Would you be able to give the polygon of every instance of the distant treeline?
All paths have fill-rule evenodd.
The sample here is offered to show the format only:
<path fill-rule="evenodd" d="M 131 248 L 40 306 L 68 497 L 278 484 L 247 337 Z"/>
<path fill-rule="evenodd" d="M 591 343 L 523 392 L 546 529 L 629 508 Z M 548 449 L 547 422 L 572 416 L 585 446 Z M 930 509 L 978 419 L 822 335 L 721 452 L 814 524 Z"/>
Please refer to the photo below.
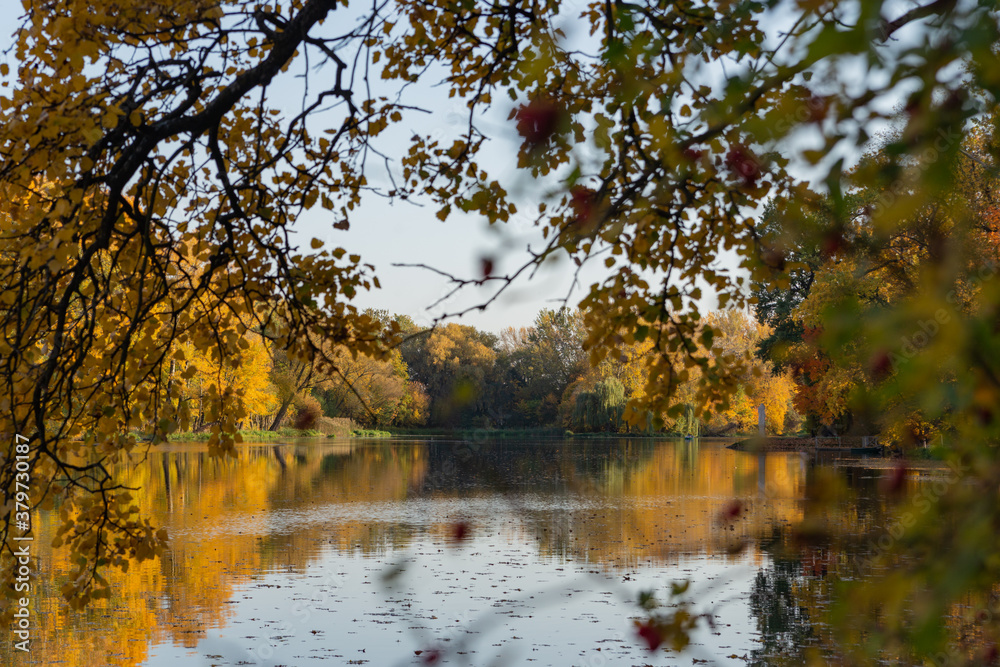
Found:
<path fill-rule="evenodd" d="M 655 429 L 653 415 L 627 420 L 627 401 L 647 389 L 648 379 L 644 357 L 651 352 L 652 341 L 622 346 L 620 356 L 591 367 L 584 349 L 585 330 L 580 312 L 565 310 L 541 310 L 530 327 L 509 327 L 497 334 L 454 323 L 421 332 L 409 318 L 380 312 L 371 315 L 397 322 L 406 336 L 388 360 L 350 359 L 343 354 L 342 377 L 330 381 L 312 392 L 325 415 L 351 418 L 369 427 L 520 428 L 552 427 L 577 432 L 641 432 Z M 787 375 L 775 373 L 769 362 L 754 360 L 729 406 L 720 407 L 709 421 L 700 424 L 695 414 L 695 374 L 681 387 L 676 400 L 685 407 L 676 418 L 660 415 L 662 432 L 719 434 L 756 429 L 757 405 L 765 402 L 772 432 L 798 428 L 801 419 L 791 406 L 794 384 Z M 721 347 L 731 355 L 752 354 L 769 330 L 741 311 L 726 311 L 709 315 L 705 321 L 721 330 Z"/>
<path fill-rule="evenodd" d="M 651 389 L 647 361 L 654 352 L 654 339 L 623 336 L 617 353 L 592 366 L 585 350 L 585 326 L 580 312 L 565 310 L 541 310 L 530 327 L 508 328 L 497 334 L 453 323 L 422 331 L 408 317 L 370 310 L 364 314 L 403 334 L 400 341 L 379 358 L 354 354 L 342 347 L 323 348 L 329 363 L 305 361 L 288 354 L 259 332 L 246 331 L 240 359 L 219 360 L 188 345 L 178 347 L 170 373 L 187 379 L 181 400 L 189 411 L 191 432 L 207 432 L 217 424 L 210 406 L 218 394 L 240 394 L 245 411 L 236 425 L 245 430 L 276 430 L 282 427 L 348 432 L 355 426 L 366 429 L 409 428 L 555 429 L 559 431 L 627 433 L 651 432 L 722 434 L 755 430 L 758 404 L 766 404 L 770 431 L 777 433 L 798 429 L 801 419 L 791 403 L 796 386 L 788 374 L 776 372 L 770 362 L 752 355 L 771 331 L 745 313 L 731 310 L 708 314 L 703 323 L 715 331 L 712 343 L 713 364 L 745 364 L 745 371 L 728 405 L 715 405 L 710 418 L 699 418 L 699 368 L 679 368 L 675 408 L 671 414 L 629 414 L 629 399 L 638 399 Z"/>

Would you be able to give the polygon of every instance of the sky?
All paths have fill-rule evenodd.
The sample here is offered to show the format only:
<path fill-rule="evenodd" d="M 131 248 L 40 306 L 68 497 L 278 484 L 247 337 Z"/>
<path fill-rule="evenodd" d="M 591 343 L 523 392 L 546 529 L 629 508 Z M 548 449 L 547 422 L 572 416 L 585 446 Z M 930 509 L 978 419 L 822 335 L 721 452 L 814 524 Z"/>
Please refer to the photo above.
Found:
<path fill-rule="evenodd" d="M 543 237 L 533 223 L 531 195 L 527 195 L 513 220 L 492 226 L 484 217 L 454 211 L 444 223 L 436 217 L 436 206 L 367 195 L 352 217 L 350 231 L 334 230 L 325 212 L 314 209 L 295 222 L 301 234 L 359 253 L 364 261 L 374 265 L 382 288 L 357 297 L 356 304 L 411 316 L 417 323 L 428 325 L 443 315 L 474 309 L 461 317 L 448 320 L 496 332 L 506 326 L 529 326 L 541 308 L 559 308 L 564 302 L 574 308 L 586 289 L 576 288 L 568 302 L 574 267 L 565 254 L 536 272 L 531 280 L 518 280 L 483 312 L 475 308 L 494 295 L 499 282 L 462 288 L 459 293 L 443 300 L 454 285 L 433 269 L 463 278 L 480 278 L 482 257 L 494 260 L 496 276 L 513 272 L 529 259 L 527 247 L 541 248 Z M 493 118 L 484 122 L 494 133 L 481 163 L 504 184 L 531 188 L 513 166 L 517 150 L 513 125 Z M 388 144 L 399 145 L 415 132 L 452 136 L 466 120 L 458 104 L 444 104 L 432 114 L 415 116 L 415 122 L 401 126 L 398 141 L 390 137 Z M 584 273 L 585 287 L 605 276 L 605 267 L 595 264 Z M 373 172 L 373 183 L 385 172 L 377 167 Z M 403 264 L 424 264 L 431 268 L 396 266 Z M 509 108 L 501 109 L 504 119 Z"/>
<path fill-rule="evenodd" d="M 541 194 L 556 183 L 537 181 L 515 167 L 520 139 L 508 114 L 517 105 L 505 96 L 477 119 L 477 127 L 490 138 L 477 161 L 517 199 L 518 213 L 510 221 L 491 226 L 485 218 L 454 210 L 445 222 L 438 220 L 436 206 L 366 195 L 352 217 L 348 232 L 334 230 L 322 211 L 312 210 L 295 222 L 301 233 L 362 255 L 362 260 L 374 265 L 382 288 L 356 297 L 358 307 L 371 307 L 411 316 L 417 324 L 430 325 L 445 315 L 466 311 L 461 317 L 447 319 L 495 332 L 510 326 L 529 326 L 542 308 L 575 307 L 593 282 L 604 280 L 607 270 L 598 260 L 583 268 L 580 284 L 573 287 L 575 267 L 565 254 L 509 286 L 485 311 L 476 308 L 493 297 L 501 281 L 462 288 L 458 293 L 448 296 L 454 285 L 437 271 L 468 279 L 481 278 L 481 260 L 487 256 L 495 263 L 494 275 L 513 273 L 531 258 L 526 249 L 543 247 L 544 238 L 534 223 Z M 396 161 L 389 167 L 400 181 L 398 161 L 414 134 L 433 137 L 445 145 L 458 138 L 468 122 L 468 110 L 463 100 L 448 97 L 446 89 L 432 85 L 441 78 L 434 69 L 409 89 L 401 102 L 421 107 L 430 113 L 405 112 L 403 121 L 380 136 L 377 145 Z M 366 174 L 373 184 L 391 188 L 384 166 L 375 160 L 375 167 Z M 380 90 L 378 69 L 371 70 L 372 94 L 394 97 L 397 83 Z M 404 267 L 399 264 L 423 264 L 432 268 Z"/>
<path fill-rule="evenodd" d="M 453 284 L 434 270 L 465 278 L 480 278 L 482 257 L 494 259 L 496 276 L 512 273 L 529 260 L 528 247 L 541 248 L 544 242 L 540 229 L 534 226 L 538 203 L 545 192 L 557 186 L 556 180 L 539 181 L 515 167 L 520 138 L 508 113 L 518 104 L 499 94 L 497 103 L 477 120 L 477 126 L 490 138 L 478 161 L 517 201 L 519 212 L 512 220 L 491 226 L 486 219 L 454 210 L 445 223 L 437 219 L 434 205 L 419 206 L 405 201 L 390 202 L 377 196 L 364 198 L 346 233 L 333 229 L 321 212 L 301 217 L 295 225 L 304 234 L 361 254 L 363 261 L 374 264 L 382 289 L 358 296 L 356 304 L 408 315 L 420 324 L 429 325 L 448 314 L 464 312 L 461 317 L 445 319 L 496 332 L 508 326 L 529 326 L 542 308 L 576 307 L 593 283 L 602 281 L 618 267 L 606 269 L 601 258 L 586 264 L 577 276 L 575 264 L 564 254 L 511 284 L 485 311 L 476 308 L 494 295 L 498 282 L 466 287 L 449 297 Z M 446 144 L 458 136 L 468 120 L 464 101 L 448 98 L 444 90 L 425 83 L 439 80 L 432 72 L 409 90 L 410 97 L 402 101 L 426 108 L 430 113 L 405 114 L 400 128 L 387 130 L 390 139 L 379 143 L 399 147 L 399 155 L 413 134 L 430 135 Z M 564 22 L 566 37 L 577 45 L 591 38 L 581 34 L 582 20 Z M 701 308 L 714 308 L 718 300 L 703 284 Z M 581 0 L 565 0 L 564 11 L 584 9 L 586 3 Z M 737 259 L 731 252 L 723 269 L 735 270 Z M 405 266 L 399 264 L 425 264 L 433 269 Z M 377 168 L 369 178 L 379 179 L 380 172 Z M 389 180 L 382 176 L 382 183 L 388 190 Z M 378 85 L 377 71 L 371 78 Z"/>
<path fill-rule="evenodd" d="M 573 267 L 565 256 L 536 272 L 534 279 L 517 281 L 483 312 L 475 308 L 491 298 L 497 289 L 497 282 L 463 288 L 457 295 L 447 296 L 454 286 L 432 268 L 467 279 L 479 277 L 481 257 L 495 258 L 495 274 L 503 275 L 514 270 L 529 258 L 523 249 L 530 240 L 540 245 L 540 235 L 528 229 L 493 229 L 481 218 L 460 213 L 452 214 L 445 223 L 437 219 L 431 207 L 419 207 L 398 201 L 394 204 L 373 198 L 364 203 L 352 222 L 352 229 L 345 234 L 317 221 L 299 220 L 301 230 L 315 229 L 317 237 L 360 253 L 363 260 L 374 265 L 383 288 L 358 297 L 359 305 L 410 315 L 418 323 L 429 325 L 437 317 L 473 308 L 472 312 L 450 320 L 494 331 L 510 326 L 528 326 L 541 308 L 559 308 L 570 293 Z M 583 293 L 578 286 L 568 303 L 572 308 Z M 599 279 L 601 270 L 587 271 L 588 281 Z M 425 263 L 429 268 L 395 265 Z"/>
<path fill-rule="evenodd" d="M 360 209 L 355 210 L 349 231 L 333 230 L 331 217 L 319 207 L 305 213 L 295 224 L 302 252 L 308 252 L 311 237 L 361 255 L 363 262 L 373 264 L 382 288 L 358 295 L 353 302 L 360 308 L 376 308 L 410 316 L 419 324 L 430 325 L 440 316 L 476 307 L 494 294 L 494 286 L 465 288 L 461 293 L 434 306 L 449 290 L 448 281 L 430 269 L 398 267 L 394 264 L 420 263 L 466 278 L 480 278 L 481 257 L 493 257 L 498 275 L 514 269 L 528 259 L 527 245 L 540 246 L 543 237 L 523 213 L 499 230 L 480 217 L 454 212 L 446 223 L 437 219 L 435 207 L 365 196 Z M 454 321 L 491 331 L 530 325 L 541 308 L 560 308 L 570 291 L 573 273 L 569 260 L 565 257 L 537 271 L 532 280 L 520 280 L 485 311 L 475 310 Z M 403 147 L 414 132 L 453 137 L 466 120 L 464 103 L 448 99 L 442 91 L 419 83 L 410 95 L 433 114 L 410 114 L 394 136 L 391 130 L 384 135 L 392 146 Z M 506 172 L 506 182 L 519 182 L 513 166 L 516 154 L 514 125 L 505 121 L 511 104 L 495 110 L 486 123 L 494 137 L 483 163 L 494 177 Z M 289 111 L 297 111 L 299 96 L 293 71 L 268 89 L 269 104 L 287 102 Z M 605 270 L 596 261 L 592 270 L 585 270 L 583 289 L 577 288 L 567 303 L 573 308 L 591 283 L 602 278 Z M 0 15 L 19 18 L 24 14 L 19 0 L 0 0 Z M 0 52 L 12 45 L 12 32 L 20 21 L 8 21 L 0 30 Z M 0 53 L 0 59 L 15 73 L 18 66 L 10 54 Z M 380 171 L 374 168 L 368 179 L 378 182 Z"/>
<path fill-rule="evenodd" d="M 522 212 L 509 223 L 492 227 L 483 218 L 454 211 L 445 223 L 437 219 L 435 207 L 367 195 L 352 217 L 350 231 L 334 230 L 329 214 L 317 207 L 303 215 L 295 224 L 303 252 L 313 237 L 362 256 L 362 261 L 373 265 L 382 287 L 355 298 L 357 307 L 382 309 L 412 317 L 418 324 L 429 325 L 446 314 L 473 309 L 456 321 L 490 331 L 530 325 L 541 308 L 575 307 L 592 283 L 605 279 L 608 270 L 597 260 L 580 273 L 581 282 L 571 291 L 575 268 L 565 255 L 536 271 L 530 280 L 518 280 L 485 311 L 474 309 L 493 295 L 496 283 L 481 287 L 468 287 L 441 302 L 451 288 L 447 279 L 430 269 L 397 265 L 420 263 L 463 278 L 479 278 L 481 257 L 493 258 L 498 276 L 512 271 L 528 260 L 527 246 L 541 247 L 541 231 L 533 225 L 532 207 L 547 184 L 534 181 L 515 168 L 518 137 L 507 115 L 515 104 L 505 99 L 480 120 L 491 141 L 479 161 L 517 197 Z M 412 133 L 435 134 L 443 139 L 456 136 L 466 119 L 464 103 L 448 99 L 443 90 L 421 83 L 411 88 L 410 96 L 432 113 L 409 114 L 398 129 L 388 131 L 380 145 L 389 145 L 399 156 Z M 23 11 L 16 0 L 0 0 L 0 12 L 7 16 L 20 16 Z M 296 86 L 294 76 L 268 90 L 272 103 L 286 95 L 285 85 Z M 384 171 L 373 167 L 369 180 L 388 184 Z M 714 308 L 715 296 L 707 292 L 699 307 Z M 732 254 L 720 268 L 736 271 L 736 258 Z M 11 36 L 0 30 L 0 50 L 10 44 Z M 17 70 L 9 56 L 0 56 L 0 60 Z M 289 94 L 288 103 L 292 109 L 299 95 Z"/>
<path fill-rule="evenodd" d="M 543 243 L 540 231 L 532 226 L 533 216 L 523 214 L 508 223 L 491 227 L 485 219 L 454 212 L 444 224 L 436 218 L 434 206 L 420 207 L 403 202 L 392 204 L 375 197 L 365 200 L 348 233 L 342 235 L 316 219 L 299 220 L 299 227 L 335 244 L 348 243 L 376 268 L 383 289 L 359 297 L 358 304 L 410 315 L 417 323 L 430 324 L 435 318 L 477 306 L 492 296 L 493 287 L 466 288 L 443 303 L 435 303 L 449 292 L 448 280 L 428 269 L 393 266 L 399 264 L 424 263 L 442 271 L 467 278 L 478 277 L 481 256 L 497 257 L 497 274 L 515 269 L 529 257 L 524 250 L 529 244 L 537 248 Z M 472 311 L 456 321 L 496 332 L 507 326 L 528 326 L 541 308 L 574 307 L 592 283 L 602 281 L 608 273 L 599 260 L 585 267 L 572 291 L 574 265 L 563 255 L 550 265 L 541 269 L 529 280 L 520 280 L 485 311 Z M 511 191 L 523 193 L 521 209 L 531 209 L 542 187 L 514 167 L 519 138 L 507 116 L 515 103 L 503 99 L 479 125 L 491 138 L 481 163 Z M 404 125 L 401 141 L 415 132 L 451 136 L 467 121 L 464 104 L 447 98 L 440 90 L 421 85 L 417 89 L 420 104 L 433 112 L 416 116 L 413 124 Z M 843 157 L 849 167 L 861 154 L 856 147 L 840 146 L 815 168 L 800 159 L 790 169 L 819 190 L 831 164 Z M 785 153 L 792 154 L 823 146 L 819 132 L 805 130 L 791 134 Z M 871 84 L 858 63 L 840 63 L 839 79 L 863 86 Z M 780 6 L 768 18 L 774 35 L 791 25 L 792 15 Z M 739 258 L 730 251 L 716 268 L 739 275 Z M 702 283 L 703 298 L 697 304 L 703 310 L 717 308 L 717 297 Z M 906 91 L 905 84 L 877 106 L 888 113 Z M 885 4 L 890 14 L 905 12 L 911 5 L 905 1 Z M 897 34 L 897 40 L 914 39 L 915 31 L 908 29 Z M 713 86 L 723 85 L 722 68 L 718 68 Z M 868 125 L 870 133 L 887 126 L 885 122 Z M 853 66 L 858 65 L 858 77 L 848 75 Z"/>

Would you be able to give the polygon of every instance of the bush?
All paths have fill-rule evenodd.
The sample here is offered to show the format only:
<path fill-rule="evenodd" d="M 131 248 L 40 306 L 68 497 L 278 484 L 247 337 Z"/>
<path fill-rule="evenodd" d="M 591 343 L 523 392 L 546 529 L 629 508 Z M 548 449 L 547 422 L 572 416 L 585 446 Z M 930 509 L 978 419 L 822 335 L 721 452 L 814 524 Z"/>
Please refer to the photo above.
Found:
<path fill-rule="evenodd" d="M 315 428 L 325 435 L 332 437 L 349 437 L 351 433 L 356 427 L 355 423 L 349 418 L 332 418 L 324 416 L 319 419 Z"/>
<path fill-rule="evenodd" d="M 322 408 L 318 400 L 310 395 L 302 398 L 299 402 L 293 424 L 296 429 L 305 430 L 312 429 L 316 427 L 323 416 Z"/>

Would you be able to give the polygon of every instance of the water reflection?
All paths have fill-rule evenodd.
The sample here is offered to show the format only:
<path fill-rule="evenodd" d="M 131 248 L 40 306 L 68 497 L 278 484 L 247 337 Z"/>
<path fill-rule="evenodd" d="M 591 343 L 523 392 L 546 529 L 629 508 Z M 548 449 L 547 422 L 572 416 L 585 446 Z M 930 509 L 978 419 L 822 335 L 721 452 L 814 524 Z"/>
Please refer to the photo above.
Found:
<path fill-rule="evenodd" d="M 540 444 L 519 442 L 320 442 L 242 446 L 238 460 L 214 460 L 201 444 L 170 445 L 122 466 L 125 485 L 142 488 L 136 495 L 142 512 L 171 533 L 170 554 L 111 577 L 115 597 L 79 613 L 66 612 L 58 589 L 70 568 L 64 553 L 39 545 L 40 581 L 33 600 L 38 630 L 29 661 L 0 648 L 3 662 L 136 665 L 149 661 L 151 646 L 195 647 L 237 621 L 236 605 L 252 597 L 261 604 L 263 593 L 248 593 L 247 587 L 269 573 L 315 576 L 310 568 L 340 566 L 332 558 L 370 558 L 376 571 L 397 554 L 432 552 L 473 557 L 490 549 L 507 548 L 537 569 L 570 562 L 627 580 L 635 568 L 672 568 L 692 554 L 760 568 L 747 595 L 760 641 L 747 660 L 760 665 L 777 655 L 792 656 L 817 638 L 815 627 L 826 591 L 825 577 L 839 567 L 834 551 L 792 535 L 788 528 L 808 520 L 812 507 L 806 489 L 815 469 L 797 453 L 779 453 L 760 456 L 734 452 L 719 444 L 615 440 Z M 846 483 L 860 491 L 836 513 L 823 510 L 823 521 L 840 522 L 856 535 L 882 519 L 885 510 L 870 489 L 872 479 L 851 472 Z M 55 516 L 37 516 L 40 533 L 51 535 Z M 733 499 L 739 499 L 738 517 L 723 517 Z M 456 548 L 455 525 L 468 531 Z M 489 594 L 489 576 L 475 584 Z M 313 641 L 340 641 L 329 635 Z M 815 590 L 802 583 L 821 582 Z"/>
<path fill-rule="evenodd" d="M 797 590 L 801 586 L 803 578 L 800 563 L 793 559 L 778 559 L 772 564 L 761 569 L 755 577 L 750 598 L 750 609 L 756 619 L 761 638 L 760 646 L 751 652 L 748 664 L 756 667 L 771 664 L 780 658 L 787 664 L 803 665 L 807 663 L 804 650 L 815 641 L 813 620 L 807 608 L 801 604 Z"/>

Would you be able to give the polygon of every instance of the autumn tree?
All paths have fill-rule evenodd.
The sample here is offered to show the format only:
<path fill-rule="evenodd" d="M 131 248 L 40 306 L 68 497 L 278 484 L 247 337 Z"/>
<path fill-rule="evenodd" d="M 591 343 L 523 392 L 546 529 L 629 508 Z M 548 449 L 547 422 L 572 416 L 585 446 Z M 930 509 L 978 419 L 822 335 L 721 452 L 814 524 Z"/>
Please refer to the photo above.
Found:
<path fill-rule="evenodd" d="M 743 433 L 755 431 L 757 426 L 757 406 L 764 405 L 768 432 L 780 434 L 784 432 L 786 418 L 792 405 L 794 386 L 792 379 L 787 371 L 779 369 L 769 360 L 753 358 L 763 342 L 773 336 L 774 329 L 758 321 L 746 312 L 732 309 L 709 313 L 704 317 L 704 326 L 714 331 L 713 346 L 715 353 L 714 364 L 729 364 L 738 359 L 750 359 L 738 381 L 737 391 L 727 405 L 721 405 L 707 425 L 707 433 L 728 431 L 734 428 Z"/>
<path fill-rule="evenodd" d="M 337 375 L 319 392 L 325 413 L 334 417 L 348 417 L 365 426 L 381 427 L 393 425 L 415 426 L 427 419 L 428 401 L 422 386 L 409 380 L 408 369 L 399 351 L 394 349 L 386 358 L 376 358 L 360 355 L 355 359 L 345 347 L 337 350 L 334 357 L 337 368 Z"/>
<path fill-rule="evenodd" d="M 671 414 L 621 410 L 621 416 L 630 423 L 621 427 L 616 423 L 615 430 L 671 430 L 680 434 L 702 432 L 707 435 L 721 435 L 749 431 L 757 425 L 757 405 L 764 404 L 767 411 L 769 432 L 782 434 L 792 401 L 794 385 L 787 371 L 776 369 L 770 361 L 755 358 L 754 353 L 773 330 L 741 310 L 729 309 L 708 313 L 703 317 L 695 336 L 698 353 L 709 355 L 709 371 L 722 373 L 727 366 L 737 386 L 733 394 L 710 404 L 703 403 L 699 393 L 701 371 L 699 367 L 685 368 L 686 357 L 679 353 L 674 360 L 674 370 L 681 381 L 672 396 Z M 608 395 L 605 388 L 607 381 L 614 380 L 613 387 L 621 387 L 623 399 L 641 405 L 646 391 L 656 391 L 656 386 L 650 387 L 649 368 L 650 357 L 656 354 L 653 336 L 647 336 L 640 343 L 631 332 L 622 331 L 615 352 L 579 376 L 567 389 L 561 410 L 565 424 L 576 430 L 591 430 L 597 422 L 593 418 L 582 419 L 599 403 L 592 400 L 594 396 L 617 395 L 617 390 Z M 706 332 L 710 332 L 709 345 L 705 344 Z M 704 427 L 695 427 L 696 421 Z"/>
<path fill-rule="evenodd" d="M 788 285 L 778 286 L 767 275 L 751 284 L 754 314 L 759 321 L 771 327 L 773 332 L 759 342 L 757 356 L 780 367 L 785 365 L 789 347 L 802 341 L 803 331 L 801 321 L 793 316 L 794 309 L 808 296 L 821 260 L 820 245 L 823 235 L 831 233 L 827 210 L 822 208 L 816 211 L 803 211 L 788 203 L 771 200 L 766 205 L 755 230 L 763 247 L 767 248 L 766 257 L 777 269 L 781 262 L 795 264 L 797 268 L 786 271 Z M 827 242 L 827 249 L 833 249 L 840 239 L 833 235 Z"/>
<path fill-rule="evenodd" d="M 213 426 L 218 422 L 206 422 L 206 410 L 211 395 L 218 392 L 234 392 L 243 397 L 247 419 L 261 419 L 275 412 L 279 406 L 278 389 L 270 381 L 272 366 L 266 344 L 260 335 L 248 331 L 243 336 L 245 343 L 237 357 L 218 359 L 197 350 L 190 343 L 181 344 L 172 356 L 173 363 L 170 368 L 170 374 L 189 377 L 178 400 L 190 404 L 189 411 L 193 414 L 190 424 L 193 430 L 200 431 Z"/>
<path fill-rule="evenodd" d="M 490 390 L 497 413 L 510 412 L 520 425 L 551 425 L 556 423 L 563 394 L 571 382 L 585 372 L 585 356 L 582 344 L 583 332 L 581 314 L 566 309 L 558 310 L 543 309 L 536 316 L 532 326 L 519 330 L 509 329 L 501 333 L 497 348 L 495 384 Z"/>
<path fill-rule="evenodd" d="M 887 178 L 887 153 L 900 138 L 898 133 L 886 133 L 847 177 L 842 205 L 845 217 L 835 236 L 811 262 L 808 289 L 794 295 L 786 290 L 783 319 L 807 334 L 780 353 L 781 361 L 791 364 L 799 385 L 797 405 L 814 420 L 813 426 L 828 426 L 841 431 L 850 427 L 868 432 L 883 431 L 889 441 L 913 444 L 929 439 L 944 423 L 933 426 L 920 416 L 920 399 L 900 390 L 874 417 L 858 399 L 864 392 L 887 381 L 941 331 L 947 320 L 964 318 L 978 307 L 980 273 L 991 273 L 998 257 L 991 214 L 996 175 L 988 168 L 985 146 L 989 133 L 981 122 L 959 139 L 962 153 L 954 166 L 954 188 L 936 198 L 899 212 L 906 217 L 906 226 L 881 231 L 874 223 L 881 210 L 898 199 L 915 196 L 910 182 L 898 182 Z M 943 260 L 950 245 L 965 264 L 951 275 L 952 287 L 946 297 L 947 307 L 916 321 L 916 329 L 896 340 L 880 336 L 881 326 L 858 338 L 824 336 L 829 321 L 857 317 L 879 321 L 920 305 L 926 286 L 926 272 Z M 787 236 L 795 221 L 778 220 L 768 225 L 775 236 Z M 956 227 L 955 212 L 967 207 L 971 216 L 968 229 Z M 760 289 L 754 293 L 766 307 L 770 292 Z M 955 379 L 950 372 L 939 377 L 937 383 L 951 383 Z M 912 169 L 924 168 L 918 161 L 908 165 Z"/>
<path fill-rule="evenodd" d="M 0 276 L 2 341 L 3 432 L 9 435 L 8 461 L 13 461 L 15 433 L 29 439 L 34 506 L 61 499 L 65 522 L 59 534 L 80 567 L 64 591 L 75 605 L 109 593 L 99 568 L 157 554 L 167 536 L 136 516 L 129 495 L 108 472 L 108 464 L 136 446 L 135 430 L 152 423 L 155 442 L 191 425 L 178 376 L 168 380 L 172 354 L 186 343 L 217 360 L 238 358 L 248 330 L 272 324 L 260 321 L 261 303 L 281 315 L 272 341 L 293 355 L 312 357 L 317 351 L 305 332 L 363 352 L 381 351 L 377 324 L 362 318 L 346 300 L 375 283 L 360 259 L 337 248 L 301 253 L 287 226 L 302 211 L 341 193 L 332 221 L 342 227 L 364 184 L 361 152 L 384 111 L 354 103 L 345 64 L 318 30 L 334 3 L 312 2 L 271 10 L 253 5 L 194 3 L 167 8 L 140 3 L 97 7 L 72 2 L 28 7 L 17 34 L 17 84 L 0 99 L 0 190 L 4 203 Z M 303 113 L 282 116 L 263 92 L 289 65 L 296 52 L 308 51 L 330 62 L 330 85 L 310 87 Z M 207 399 L 205 420 L 218 422 L 211 443 L 213 452 L 232 452 L 236 426 L 246 415 L 246 396 L 217 386 Z M 314 137 L 306 119 L 321 106 L 334 133 Z M 0 535 L 9 555 L 13 515 L 6 513 Z M 1 486 L 13 498 L 12 466 L 6 466 Z"/>
<path fill-rule="evenodd" d="M 272 345 L 269 380 L 276 390 L 277 406 L 268 426 L 269 430 L 276 431 L 281 427 L 291 406 L 304 401 L 314 389 L 323 389 L 329 386 L 332 380 L 319 370 L 315 359 L 300 357 Z M 328 352 L 332 358 L 336 355 Z"/>
<path fill-rule="evenodd" d="M 634 430 L 646 431 L 653 429 L 653 415 L 649 411 L 632 413 L 627 404 L 638 402 L 648 388 L 648 363 L 654 349 L 653 340 L 649 338 L 639 341 L 627 331 L 623 331 L 613 353 L 593 367 L 585 368 L 564 390 L 561 409 L 563 424 L 576 431 L 607 430 L 618 432 Z M 669 423 L 661 413 L 661 429 Z"/>
<path fill-rule="evenodd" d="M 450 323 L 422 334 L 424 339 L 418 347 L 406 348 L 403 356 L 412 378 L 425 387 L 430 401 L 430 415 L 433 423 L 448 425 L 466 423 L 478 417 L 480 421 L 488 421 L 490 417 L 487 410 L 486 391 L 495 368 L 496 353 L 493 348 L 496 342 L 495 337 L 469 326 Z"/>

